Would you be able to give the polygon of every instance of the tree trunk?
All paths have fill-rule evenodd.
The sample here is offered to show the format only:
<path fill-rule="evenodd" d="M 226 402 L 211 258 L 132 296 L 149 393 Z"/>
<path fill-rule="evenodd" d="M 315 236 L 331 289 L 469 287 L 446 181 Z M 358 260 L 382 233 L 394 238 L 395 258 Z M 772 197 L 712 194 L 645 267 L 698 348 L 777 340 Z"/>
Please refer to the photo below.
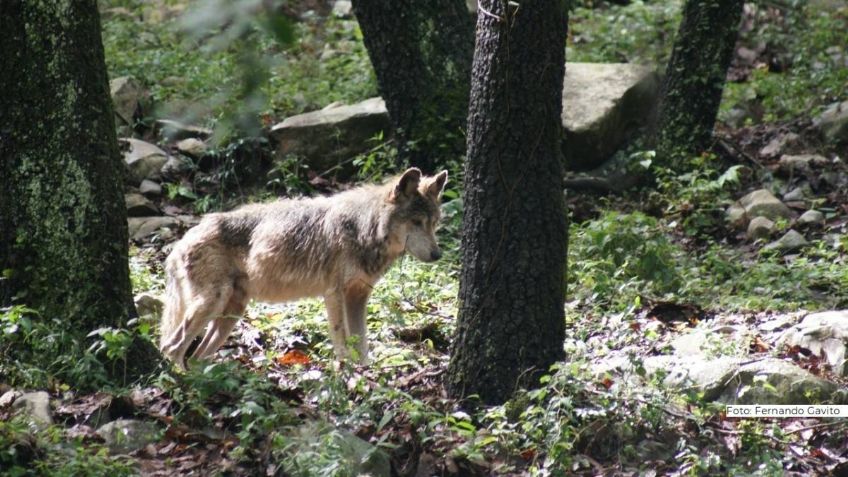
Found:
<path fill-rule="evenodd" d="M 674 168 L 676 159 L 699 153 L 709 148 L 728 68 L 732 58 L 743 6 L 742 0 L 687 0 L 684 8 L 682 21 L 674 44 L 671 58 L 667 67 L 654 135 L 657 157 L 661 164 Z"/>
<path fill-rule="evenodd" d="M 6 280 L 0 281 L 0 304 L 27 304 L 46 318 L 62 317 L 68 331 L 79 336 L 102 326 L 123 326 L 134 311 L 128 267 L 128 237 L 123 192 L 123 164 L 118 148 L 100 32 L 100 20 L 95 0 L 67 2 L 44 2 L 10 0 L 0 3 L 0 72 L 0 239 L 0 261 Z M 156 356 L 139 350 L 153 348 L 140 344 L 134 352 L 135 359 L 146 356 L 150 364 Z"/>
<path fill-rule="evenodd" d="M 471 17 L 463 0 L 353 0 L 353 6 L 378 82 L 378 89 L 386 104 L 394 128 L 399 140 L 401 159 L 430 173 L 450 159 L 460 157 L 465 151 L 464 130 L 466 123 L 474 31 Z"/>
<path fill-rule="evenodd" d="M 448 391 L 455 396 L 479 395 L 484 402 L 497 403 L 506 400 L 517 386 L 530 385 L 556 361 L 563 358 L 565 269 L 567 242 L 567 222 L 563 197 L 562 136 L 561 117 L 567 13 L 565 2 L 554 0 L 515 3 L 498 0 L 482 0 L 477 23 L 477 43 L 474 57 L 468 129 L 468 155 L 466 159 L 462 243 L 463 250 L 458 324 L 448 375 Z"/>

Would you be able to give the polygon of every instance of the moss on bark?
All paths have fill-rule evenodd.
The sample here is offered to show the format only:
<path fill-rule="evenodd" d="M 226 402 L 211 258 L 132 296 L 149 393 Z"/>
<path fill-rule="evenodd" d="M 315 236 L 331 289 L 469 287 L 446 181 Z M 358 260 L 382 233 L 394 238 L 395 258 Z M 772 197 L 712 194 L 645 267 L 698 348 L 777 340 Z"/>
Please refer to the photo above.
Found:
<path fill-rule="evenodd" d="M 486 403 L 504 402 L 517 387 L 537 384 L 536 378 L 563 357 L 565 268 L 567 241 L 567 223 L 563 197 L 563 163 L 561 155 L 561 117 L 567 13 L 564 2 L 553 0 L 520 3 L 491 0 L 482 2 L 477 25 L 477 45 L 474 57 L 468 132 L 468 156 L 466 160 L 459 317 L 447 380 L 449 392 L 455 396 L 478 395 Z"/>
<path fill-rule="evenodd" d="M 463 0 L 433 0 L 424 2 L 417 0 L 354 0 L 353 7 L 363 33 L 364 41 L 377 76 L 379 92 L 386 102 L 392 123 L 399 137 L 402 160 L 431 173 L 449 159 L 461 156 L 465 151 L 465 135 L 473 41 L 473 23 Z"/>
<path fill-rule="evenodd" d="M 4 304 L 25 303 L 45 317 L 62 317 L 69 332 L 80 334 L 102 326 L 123 326 L 133 308 L 128 266 L 128 237 L 123 196 L 123 164 L 118 148 L 101 39 L 99 15 L 95 1 L 32 1 L 10 0 L 0 4 L 0 29 L 5 33 L 0 47 L 1 69 L 0 94 L 0 174 L 0 258 L 6 279 L 0 283 L 0 300 Z M 147 352 L 152 363 L 156 356 Z"/>
<path fill-rule="evenodd" d="M 697 154 L 709 148 L 727 72 L 734 50 L 743 4 L 742 0 L 687 0 L 684 7 L 683 18 L 674 43 L 672 56 L 667 66 L 657 118 L 652 137 L 660 164 L 676 169 L 679 158 L 689 155 Z"/>

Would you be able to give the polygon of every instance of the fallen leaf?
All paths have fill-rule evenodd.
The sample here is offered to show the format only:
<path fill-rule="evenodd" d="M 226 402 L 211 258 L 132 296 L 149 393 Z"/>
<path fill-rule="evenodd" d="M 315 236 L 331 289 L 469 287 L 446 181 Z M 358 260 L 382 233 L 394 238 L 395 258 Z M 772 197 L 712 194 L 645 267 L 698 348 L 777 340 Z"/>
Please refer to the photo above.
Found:
<path fill-rule="evenodd" d="M 307 354 L 299 350 L 291 350 L 278 357 L 277 358 L 277 363 L 281 365 L 287 366 L 298 365 L 308 365 L 311 361 Z"/>

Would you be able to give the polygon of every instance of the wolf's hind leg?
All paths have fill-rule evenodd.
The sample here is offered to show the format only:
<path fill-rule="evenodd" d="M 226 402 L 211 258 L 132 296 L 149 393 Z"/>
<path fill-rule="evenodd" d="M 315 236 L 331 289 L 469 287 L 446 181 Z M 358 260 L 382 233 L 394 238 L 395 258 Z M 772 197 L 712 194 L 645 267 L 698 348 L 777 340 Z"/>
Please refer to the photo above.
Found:
<path fill-rule="evenodd" d="M 161 350 L 164 354 L 180 367 L 184 367 L 185 354 L 195 337 L 199 335 L 214 317 L 220 316 L 232 293 L 232 286 L 227 286 L 217 291 L 212 287 L 208 287 L 200 293 L 196 293 L 187 307 L 184 319 L 167 340 Z"/>
<path fill-rule="evenodd" d="M 247 305 L 248 299 L 248 295 L 241 286 L 237 284 L 234 288 L 230 299 L 223 312 L 223 316 L 217 318 L 210 322 L 205 335 L 201 343 L 192 356 L 198 359 L 204 359 L 212 355 L 225 343 L 238 321 L 242 316 Z"/>

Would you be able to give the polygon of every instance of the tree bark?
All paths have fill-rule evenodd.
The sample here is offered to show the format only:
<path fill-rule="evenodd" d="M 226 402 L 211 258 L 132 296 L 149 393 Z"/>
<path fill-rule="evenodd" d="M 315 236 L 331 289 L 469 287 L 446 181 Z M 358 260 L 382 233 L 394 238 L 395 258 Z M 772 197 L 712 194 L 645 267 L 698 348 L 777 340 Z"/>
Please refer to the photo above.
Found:
<path fill-rule="evenodd" d="M 675 168 L 677 159 L 700 153 L 709 148 L 728 68 L 732 59 L 743 7 L 743 0 L 687 0 L 684 8 L 682 21 L 674 44 L 671 58 L 667 66 L 653 137 L 660 164 Z"/>
<path fill-rule="evenodd" d="M 0 281 L 0 304 L 22 303 L 38 311 L 42 317 L 61 317 L 69 332 L 83 335 L 101 326 L 123 326 L 134 309 L 128 267 L 128 237 L 123 192 L 124 167 L 118 148 L 101 38 L 99 14 L 94 0 L 63 2 L 10 0 L 0 3 L 0 72 L 0 260 L 5 280 Z M 157 356 L 142 350 L 156 349 L 140 343 L 133 352 L 136 359 L 144 357 L 151 365 Z"/>
<path fill-rule="evenodd" d="M 459 157 L 466 151 L 464 130 L 466 123 L 474 31 L 471 17 L 463 0 L 353 0 L 353 6 L 378 82 L 378 89 L 386 104 L 392 124 L 398 137 L 401 159 L 430 174 L 449 159 Z"/>
<path fill-rule="evenodd" d="M 519 386 L 530 385 L 556 361 L 563 359 L 565 270 L 567 243 L 567 220 L 564 208 L 561 112 L 567 26 L 566 3 L 558 0 L 529 1 L 518 4 L 501 0 L 484 0 L 478 13 L 476 50 L 473 63 L 468 125 L 468 155 L 466 159 L 462 243 L 463 250 L 458 325 L 448 373 L 447 389 L 454 396 L 478 395 L 486 403 L 501 403 Z"/>

